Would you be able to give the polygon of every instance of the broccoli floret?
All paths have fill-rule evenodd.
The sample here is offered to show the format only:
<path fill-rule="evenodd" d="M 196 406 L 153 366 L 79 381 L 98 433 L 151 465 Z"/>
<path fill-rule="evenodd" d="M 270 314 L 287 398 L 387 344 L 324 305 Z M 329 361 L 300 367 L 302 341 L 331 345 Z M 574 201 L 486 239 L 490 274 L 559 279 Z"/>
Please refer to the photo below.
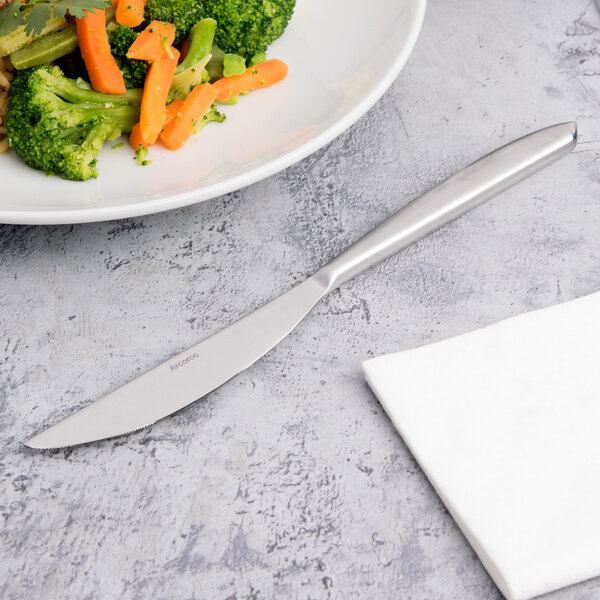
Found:
<path fill-rule="evenodd" d="M 132 29 L 124 25 L 120 25 L 113 21 L 107 25 L 107 30 L 109 37 L 109 42 L 113 55 L 122 57 L 126 55 L 130 47 L 139 35 L 139 33 Z"/>
<path fill-rule="evenodd" d="M 117 24 L 112 21 L 107 28 L 111 52 L 115 58 L 118 66 L 123 74 L 125 84 L 127 88 L 138 88 L 143 87 L 148 67 L 148 63 L 145 61 L 127 58 L 126 54 L 130 47 L 137 37 L 140 34 L 127 26 Z"/>
<path fill-rule="evenodd" d="M 153 162 L 153 160 L 147 160 L 148 152 L 148 148 L 144 147 L 145 146 L 140 145 L 138 149 L 136 150 L 134 158 L 139 166 L 146 166 Z"/>
<path fill-rule="evenodd" d="M 193 26 L 205 16 L 204 4 L 202 0 L 148 0 L 144 9 L 144 16 L 146 24 L 154 20 L 172 23 L 176 28 L 176 33 L 174 43 L 176 46 L 183 41 L 189 34 Z"/>
<path fill-rule="evenodd" d="M 224 52 L 237 54 L 247 59 L 260 52 L 265 52 L 270 44 L 281 36 L 292 16 L 296 0 L 206 0 L 204 5 L 205 15 L 216 20 L 218 25 L 214 43 Z"/>
<path fill-rule="evenodd" d="M 44 65 L 16 72 L 10 91 L 5 124 L 10 145 L 19 157 L 31 167 L 72 180 L 84 180 L 97 177 L 96 161 L 101 148 L 106 140 L 114 140 L 123 132 L 129 132 L 139 119 L 139 107 L 141 99 L 141 90 L 129 90 L 125 94 L 116 96 L 97 93 L 81 82 L 67 78 L 59 67 Z"/>
<path fill-rule="evenodd" d="M 207 123 L 212 122 L 217 122 L 221 123 L 226 120 L 226 115 L 218 111 L 213 105 L 207 114 L 206 113 L 200 122 L 195 130 L 195 133 L 198 133 Z"/>
<path fill-rule="evenodd" d="M 266 53 L 267 52 L 259 52 L 251 57 L 249 61 L 248 66 L 251 67 L 266 61 L 267 60 Z"/>

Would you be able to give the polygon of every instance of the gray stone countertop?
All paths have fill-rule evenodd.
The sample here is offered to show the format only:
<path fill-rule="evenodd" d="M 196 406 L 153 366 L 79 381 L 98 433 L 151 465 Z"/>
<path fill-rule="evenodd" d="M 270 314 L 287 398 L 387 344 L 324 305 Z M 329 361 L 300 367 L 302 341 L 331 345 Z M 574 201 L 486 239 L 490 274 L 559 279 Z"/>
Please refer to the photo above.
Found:
<path fill-rule="evenodd" d="M 360 364 L 366 358 L 439 340 L 527 311 L 591 293 L 600 289 L 600 15 L 591 0 L 430 1 L 422 34 L 408 64 L 383 98 L 354 126 L 328 146 L 284 172 L 238 192 L 180 210 L 135 219 L 87 225 L 42 227 L 0 226 L 1 353 L 0 358 L 0 597 L 4 599 L 198 599 L 215 600 L 322 599 L 499 600 L 501 596 L 365 383 Z M 502 143 L 542 126 L 577 118 L 581 142 L 572 155 L 344 286 L 320 303 L 294 333 L 258 363 L 203 400 L 148 429 L 118 439 L 74 449 L 42 453 L 22 447 L 24 439 L 289 288 L 390 213 L 454 171 Z M 599 599 L 600 578 L 548 595 L 552 600 Z"/>

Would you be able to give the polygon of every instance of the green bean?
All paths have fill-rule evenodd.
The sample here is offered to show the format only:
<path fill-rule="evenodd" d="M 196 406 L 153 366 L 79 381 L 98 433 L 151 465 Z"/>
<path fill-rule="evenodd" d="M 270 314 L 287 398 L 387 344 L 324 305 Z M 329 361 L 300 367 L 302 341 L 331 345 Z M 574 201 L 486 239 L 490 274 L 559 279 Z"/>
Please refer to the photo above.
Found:
<path fill-rule="evenodd" d="M 76 26 L 74 25 L 65 29 L 47 34 L 35 40 L 30 44 L 14 52 L 10 55 L 10 59 L 14 67 L 19 70 L 25 69 L 36 65 L 47 64 L 74 51 L 78 44 L 78 40 Z"/>

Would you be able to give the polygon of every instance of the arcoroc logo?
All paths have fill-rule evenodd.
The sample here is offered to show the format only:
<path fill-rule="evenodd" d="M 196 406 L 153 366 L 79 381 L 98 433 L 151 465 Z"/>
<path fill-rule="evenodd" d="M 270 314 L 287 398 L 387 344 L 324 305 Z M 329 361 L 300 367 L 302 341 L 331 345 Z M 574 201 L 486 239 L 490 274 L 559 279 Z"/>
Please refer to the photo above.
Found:
<path fill-rule="evenodd" d="M 199 356 L 198 352 L 193 354 L 172 365 L 170 365 L 170 371 L 174 371 L 181 367 L 185 365 Z"/>

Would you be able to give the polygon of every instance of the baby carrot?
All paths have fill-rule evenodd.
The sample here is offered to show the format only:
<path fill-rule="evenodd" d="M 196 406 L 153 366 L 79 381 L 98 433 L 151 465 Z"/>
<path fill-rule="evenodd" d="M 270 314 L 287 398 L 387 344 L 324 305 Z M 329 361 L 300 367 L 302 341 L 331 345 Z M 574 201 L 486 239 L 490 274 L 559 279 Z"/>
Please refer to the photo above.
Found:
<path fill-rule="evenodd" d="M 137 151 L 141 147 L 147 148 L 152 144 L 147 144 L 143 139 L 141 135 L 140 128 L 140 124 L 136 123 L 132 129 L 131 134 L 130 132 L 129 142 L 132 148 Z"/>
<path fill-rule="evenodd" d="M 166 106 L 165 113 L 165 117 L 162 129 L 164 130 L 166 126 L 178 113 L 183 105 L 183 100 L 177 99 Z M 140 125 L 138 122 L 132 129 L 129 140 L 133 149 L 137 151 L 140 146 L 148 148 L 151 144 L 147 144 L 142 138 L 140 130 Z"/>
<path fill-rule="evenodd" d="M 96 91 L 109 94 L 123 94 L 126 90 L 124 79 L 111 52 L 106 31 L 106 27 L 104 10 L 95 10 L 94 12 L 86 11 L 86 17 L 76 19 L 76 24 L 79 44 L 92 86 Z"/>
<path fill-rule="evenodd" d="M 165 117 L 164 123 L 162 129 L 164 129 L 172 119 L 174 119 L 181 110 L 183 105 L 184 101 L 180 99 L 177 99 L 172 102 L 166 106 Z"/>
<path fill-rule="evenodd" d="M 166 48 L 170 47 L 174 40 L 175 36 L 175 26 L 170 23 L 165 23 L 157 21 L 152 21 L 140 34 L 135 40 L 127 52 L 127 57 L 140 60 L 155 61 L 160 59 Z M 121 0 L 126 3 L 129 0 Z"/>
<path fill-rule="evenodd" d="M 164 49 L 161 57 L 150 64 L 145 80 L 140 110 L 140 134 L 146 144 L 153 144 L 160 134 L 165 117 L 166 101 L 173 76 L 178 62 L 179 52 L 174 48 L 170 47 L 168 52 Z"/>
<path fill-rule="evenodd" d="M 143 22 L 144 16 L 143 16 L 146 0 L 123 0 L 117 4 L 116 15 L 116 19 L 117 23 L 133 28 L 138 26 Z"/>
<path fill-rule="evenodd" d="M 287 65 L 283 62 L 277 59 L 271 59 L 248 68 L 241 74 L 223 78 L 218 80 L 212 84 L 218 91 L 217 101 L 225 102 L 233 97 L 245 92 L 260 88 L 269 86 L 280 81 L 286 77 L 288 69 Z"/>
<path fill-rule="evenodd" d="M 177 150 L 186 142 L 200 123 L 203 117 L 209 110 L 216 98 L 217 92 L 213 85 L 206 83 L 198 86 L 195 86 L 185 99 L 175 118 L 169 121 L 160 135 L 160 139 L 165 146 L 171 150 Z"/>

